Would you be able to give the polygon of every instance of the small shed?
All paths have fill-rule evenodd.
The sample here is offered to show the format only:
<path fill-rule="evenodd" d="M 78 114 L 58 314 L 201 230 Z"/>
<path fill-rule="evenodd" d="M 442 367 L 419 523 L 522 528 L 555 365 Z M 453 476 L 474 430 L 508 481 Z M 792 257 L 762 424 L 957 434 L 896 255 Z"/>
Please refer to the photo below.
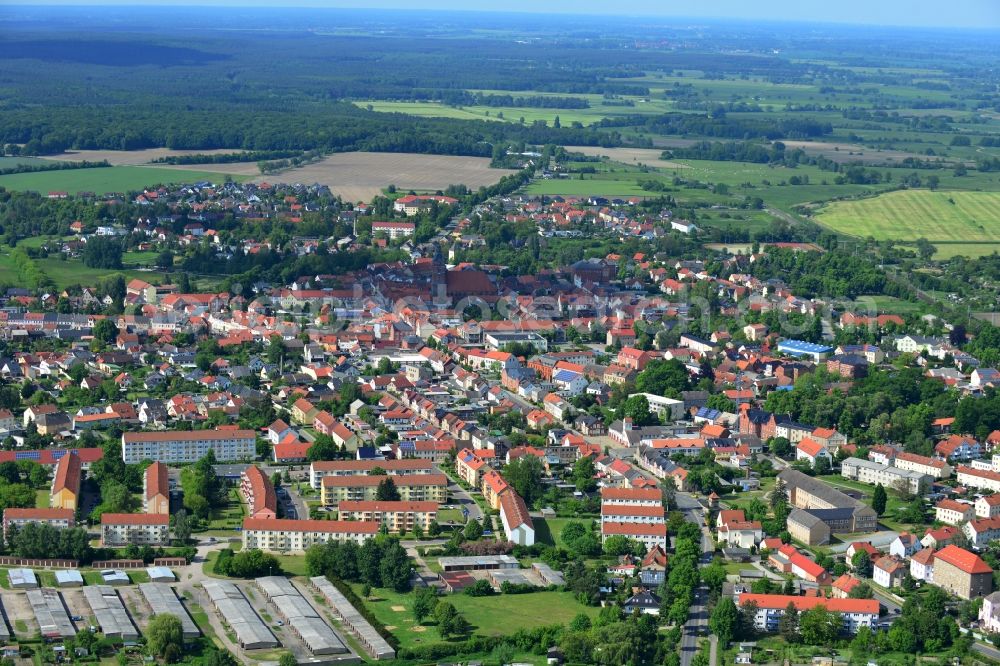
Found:
<path fill-rule="evenodd" d="M 176 577 L 168 567 L 162 566 L 151 566 L 146 569 L 151 582 L 164 582 L 168 583 L 176 581 Z"/>
<path fill-rule="evenodd" d="M 9 569 L 8 575 L 11 589 L 35 589 L 39 587 L 35 573 L 30 569 L 24 568 Z"/>
<path fill-rule="evenodd" d="M 105 583 L 111 585 L 126 585 L 130 584 L 130 580 L 126 572 L 121 570 L 109 570 L 111 569 L 100 572 Z"/>
<path fill-rule="evenodd" d="M 71 569 L 59 570 L 55 571 L 55 576 L 57 587 L 78 587 L 83 586 L 84 580 L 81 573 L 77 570 Z"/>

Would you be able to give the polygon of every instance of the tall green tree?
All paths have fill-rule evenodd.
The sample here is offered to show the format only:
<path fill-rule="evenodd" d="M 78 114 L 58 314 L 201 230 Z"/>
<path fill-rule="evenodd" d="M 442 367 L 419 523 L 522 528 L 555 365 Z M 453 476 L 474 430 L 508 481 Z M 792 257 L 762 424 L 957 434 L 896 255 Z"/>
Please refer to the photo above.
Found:
<path fill-rule="evenodd" d="M 882 516 L 885 511 L 887 503 L 887 494 L 885 489 L 882 484 L 877 484 L 872 496 L 872 508 L 878 516 Z"/>
<path fill-rule="evenodd" d="M 712 632 L 717 635 L 723 648 L 735 637 L 739 624 L 739 610 L 731 597 L 723 597 L 716 605 L 712 612 L 709 621 L 709 626 Z"/>

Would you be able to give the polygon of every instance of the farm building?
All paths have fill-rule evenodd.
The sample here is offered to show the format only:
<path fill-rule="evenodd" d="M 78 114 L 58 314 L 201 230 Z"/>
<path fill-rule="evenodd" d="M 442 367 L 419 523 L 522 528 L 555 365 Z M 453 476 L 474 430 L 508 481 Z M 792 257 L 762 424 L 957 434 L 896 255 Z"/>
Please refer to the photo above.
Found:
<path fill-rule="evenodd" d="M 160 582 L 167 583 L 176 581 L 176 577 L 170 569 L 164 566 L 153 566 L 146 569 L 150 579 L 153 582 Z"/>
<path fill-rule="evenodd" d="M 107 585 L 127 585 L 131 583 L 128 575 L 125 571 L 119 570 L 103 570 L 101 573 L 102 578 Z"/>

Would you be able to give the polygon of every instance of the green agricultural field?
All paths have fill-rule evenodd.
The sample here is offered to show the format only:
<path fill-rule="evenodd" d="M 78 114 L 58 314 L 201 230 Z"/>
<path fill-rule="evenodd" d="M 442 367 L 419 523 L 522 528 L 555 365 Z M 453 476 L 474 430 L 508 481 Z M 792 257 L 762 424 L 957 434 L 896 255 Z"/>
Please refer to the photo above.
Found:
<path fill-rule="evenodd" d="M 931 241 L 1000 243 L 1000 192 L 982 192 L 906 190 L 887 193 L 871 198 L 852 201 L 835 202 L 823 208 L 816 217 L 818 222 L 838 232 L 854 236 L 909 241 L 925 238 Z"/>
<path fill-rule="evenodd" d="M 0 176 L 0 186 L 13 190 L 29 190 L 44 193 L 52 191 L 64 191 L 72 194 L 83 191 L 101 194 L 112 192 L 121 193 L 138 190 L 155 185 L 171 183 L 188 183 L 205 180 L 221 183 L 226 178 L 223 174 L 194 170 L 133 166 L 65 170 L 14 174 Z M 247 178 L 240 176 L 230 176 L 235 180 L 242 180 Z"/>

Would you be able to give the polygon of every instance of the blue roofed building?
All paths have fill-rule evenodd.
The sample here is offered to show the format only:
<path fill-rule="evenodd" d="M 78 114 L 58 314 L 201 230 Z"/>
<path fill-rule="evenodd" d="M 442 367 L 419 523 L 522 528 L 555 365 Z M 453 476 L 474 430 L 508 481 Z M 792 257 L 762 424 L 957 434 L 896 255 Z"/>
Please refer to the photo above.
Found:
<path fill-rule="evenodd" d="M 829 346 L 799 340 L 789 339 L 779 341 L 778 348 L 779 352 L 792 356 L 803 358 L 810 358 L 816 362 L 823 360 L 833 352 L 833 348 Z"/>
<path fill-rule="evenodd" d="M 566 369 L 559 369 L 553 375 L 552 381 L 556 388 L 556 392 L 563 397 L 571 397 L 582 394 L 589 384 L 589 382 L 581 373 Z"/>

